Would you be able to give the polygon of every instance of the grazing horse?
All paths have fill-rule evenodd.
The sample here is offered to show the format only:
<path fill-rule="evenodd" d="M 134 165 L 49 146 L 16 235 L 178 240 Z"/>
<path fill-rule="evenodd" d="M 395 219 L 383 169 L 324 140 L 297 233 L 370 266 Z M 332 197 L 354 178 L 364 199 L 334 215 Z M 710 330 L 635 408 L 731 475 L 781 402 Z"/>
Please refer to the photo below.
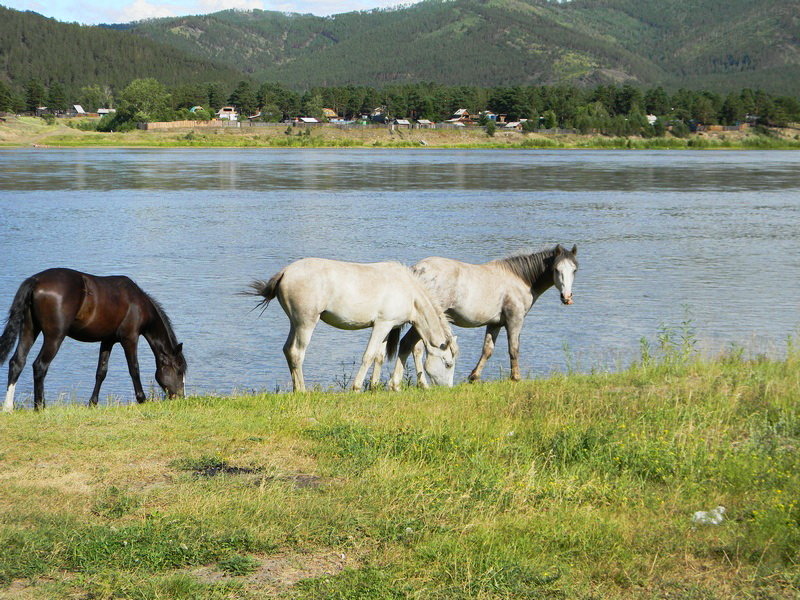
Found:
<path fill-rule="evenodd" d="M 372 332 L 359 369 L 352 383 L 353 390 L 360 390 L 370 365 L 374 363 L 372 385 L 378 384 L 388 336 L 393 333 L 399 340 L 399 327 L 408 322 L 412 323 L 428 353 L 425 368 L 435 383 L 444 382 L 444 373 L 454 362 L 457 347 L 447 320 L 409 268 L 397 263 L 388 262 L 367 264 L 353 263 L 317 258 L 304 258 L 288 265 L 267 281 L 253 281 L 249 294 L 263 296 L 262 304 L 265 308 L 276 296 L 290 321 L 290 332 L 283 348 L 291 374 L 294 391 L 306 391 L 302 368 L 305 354 L 314 330 L 319 320 L 339 329 L 356 330 L 372 327 Z"/>
<path fill-rule="evenodd" d="M 5 360 L 15 341 L 19 339 L 15 353 L 9 363 L 8 386 L 4 406 L 6 412 L 12 411 L 15 385 L 25 364 L 27 355 L 40 332 L 44 335 L 43 345 L 33 364 L 34 380 L 34 409 L 44 408 L 44 380 L 50 365 L 66 336 L 84 342 L 101 342 L 94 389 L 90 398 L 91 405 L 97 404 L 100 387 L 106 375 L 109 356 L 114 344 L 119 342 L 124 350 L 137 401 L 142 404 L 146 399 L 140 379 L 137 351 L 138 338 L 142 334 L 150 345 L 156 360 L 156 380 L 169 396 L 183 396 L 186 364 L 182 351 L 182 344 L 178 343 L 169 319 L 159 304 L 126 276 L 99 277 L 64 268 L 53 268 L 29 277 L 20 286 L 14 298 L 5 328 L 0 339 L 0 365 Z"/>
<path fill-rule="evenodd" d="M 496 339 L 501 328 L 506 327 L 512 380 L 516 381 L 521 378 L 518 361 L 520 332 L 526 315 L 540 295 L 553 285 L 559 290 L 562 304 L 573 304 L 572 285 L 578 267 L 576 245 L 569 252 L 559 244 L 552 249 L 530 254 L 521 254 L 479 265 L 470 264 L 455 260 L 437 257 L 425 258 L 411 268 L 425 285 L 434 300 L 441 306 L 452 323 L 461 327 L 487 327 L 481 357 L 468 378 L 472 382 L 479 380 L 484 366 L 493 352 Z M 401 340 L 398 358 L 390 383 L 393 389 L 399 386 L 408 354 L 413 350 L 419 384 L 426 388 L 424 372 L 419 365 L 423 348 L 418 344 L 419 336 L 412 327 Z"/>

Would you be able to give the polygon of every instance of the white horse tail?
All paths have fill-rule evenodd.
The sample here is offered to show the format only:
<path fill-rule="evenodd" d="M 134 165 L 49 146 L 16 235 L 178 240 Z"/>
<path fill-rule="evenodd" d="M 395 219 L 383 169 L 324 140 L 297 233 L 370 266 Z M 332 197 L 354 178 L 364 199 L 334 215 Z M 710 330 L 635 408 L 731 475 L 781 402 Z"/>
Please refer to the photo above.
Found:
<path fill-rule="evenodd" d="M 263 306 L 264 310 L 268 306 L 269 302 L 275 298 L 277 294 L 279 285 L 286 269 L 282 269 L 268 281 L 258 280 L 253 281 L 250 285 L 251 291 L 244 292 L 244 294 L 249 295 L 262 296 L 263 300 L 256 306 Z"/>

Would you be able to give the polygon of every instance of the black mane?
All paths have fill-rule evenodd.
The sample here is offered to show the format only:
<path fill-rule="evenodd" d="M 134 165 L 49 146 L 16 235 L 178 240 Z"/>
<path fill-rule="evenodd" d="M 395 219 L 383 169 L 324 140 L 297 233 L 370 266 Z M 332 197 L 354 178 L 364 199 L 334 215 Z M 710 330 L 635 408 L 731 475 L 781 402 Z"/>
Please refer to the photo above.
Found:
<path fill-rule="evenodd" d="M 163 322 L 169 341 L 172 351 L 179 345 L 170 319 L 164 310 L 162 305 L 154 298 L 145 292 L 141 292 L 151 301 L 156 312 Z"/>
<path fill-rule="evenodd" d="M 553 248 L 528 254 L 520 254 L 514 255 L 494 261 L 502 266 L 522 279 L 528 284 L 532 286 L 546 272 L 553 269 L 557 261 L 568 259 L 578 265 L 577 259 L 572 252 L 563 248 L 561 253 L 556 257 L 556 248 Z"/>

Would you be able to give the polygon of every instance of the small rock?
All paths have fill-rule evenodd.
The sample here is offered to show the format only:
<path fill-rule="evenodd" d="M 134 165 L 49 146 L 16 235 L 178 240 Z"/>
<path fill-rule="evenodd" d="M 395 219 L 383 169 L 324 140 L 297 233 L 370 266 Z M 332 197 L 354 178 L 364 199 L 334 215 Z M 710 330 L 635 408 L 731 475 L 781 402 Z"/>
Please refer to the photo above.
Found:
<path fill-rule="evenodd" d="M 696 511 L 692 517 L 692 523 L 699 525 L 720 525 L 724 520 L 724 515 L 727 509 L 723 506 L 717 506 L 717 507 L 708 511 Z"/>

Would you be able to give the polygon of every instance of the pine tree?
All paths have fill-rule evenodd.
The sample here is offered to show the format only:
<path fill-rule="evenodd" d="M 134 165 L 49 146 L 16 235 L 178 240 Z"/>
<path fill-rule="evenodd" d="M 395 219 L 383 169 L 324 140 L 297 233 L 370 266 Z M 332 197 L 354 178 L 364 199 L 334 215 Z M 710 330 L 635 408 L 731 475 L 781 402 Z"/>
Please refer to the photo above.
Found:
<path fill-rule="evenodd" d="M 29 79 L 25 86 L 25 108 L 30 112 L 35 112 L 38 108 L 44 104 L 46 91 L 43 84 L 39 81 L 34 79 Z"/>
<path fill-rule="evenodd" d="M 67 108 L 66 94 L 63 85 L 57 82 L 53 82 L 49 87 L 47 97 L 47 102 L 48 108 L 53 111 L 65 111 Z"/>
<path fill-rule="evenodd" d="M 249 81 L 241 80 L 230 96 L 228 102 L 233 106 L 244 116 L 251 115 L 255 113 L 258 106 L 255 93 L 254 93 Z"/>
<path fill-rule="evenodd" d="M 10 89 L 4 81 L 0 80 L 0 112 L 12 111 L 13 105 L 12 94 Z"/>

